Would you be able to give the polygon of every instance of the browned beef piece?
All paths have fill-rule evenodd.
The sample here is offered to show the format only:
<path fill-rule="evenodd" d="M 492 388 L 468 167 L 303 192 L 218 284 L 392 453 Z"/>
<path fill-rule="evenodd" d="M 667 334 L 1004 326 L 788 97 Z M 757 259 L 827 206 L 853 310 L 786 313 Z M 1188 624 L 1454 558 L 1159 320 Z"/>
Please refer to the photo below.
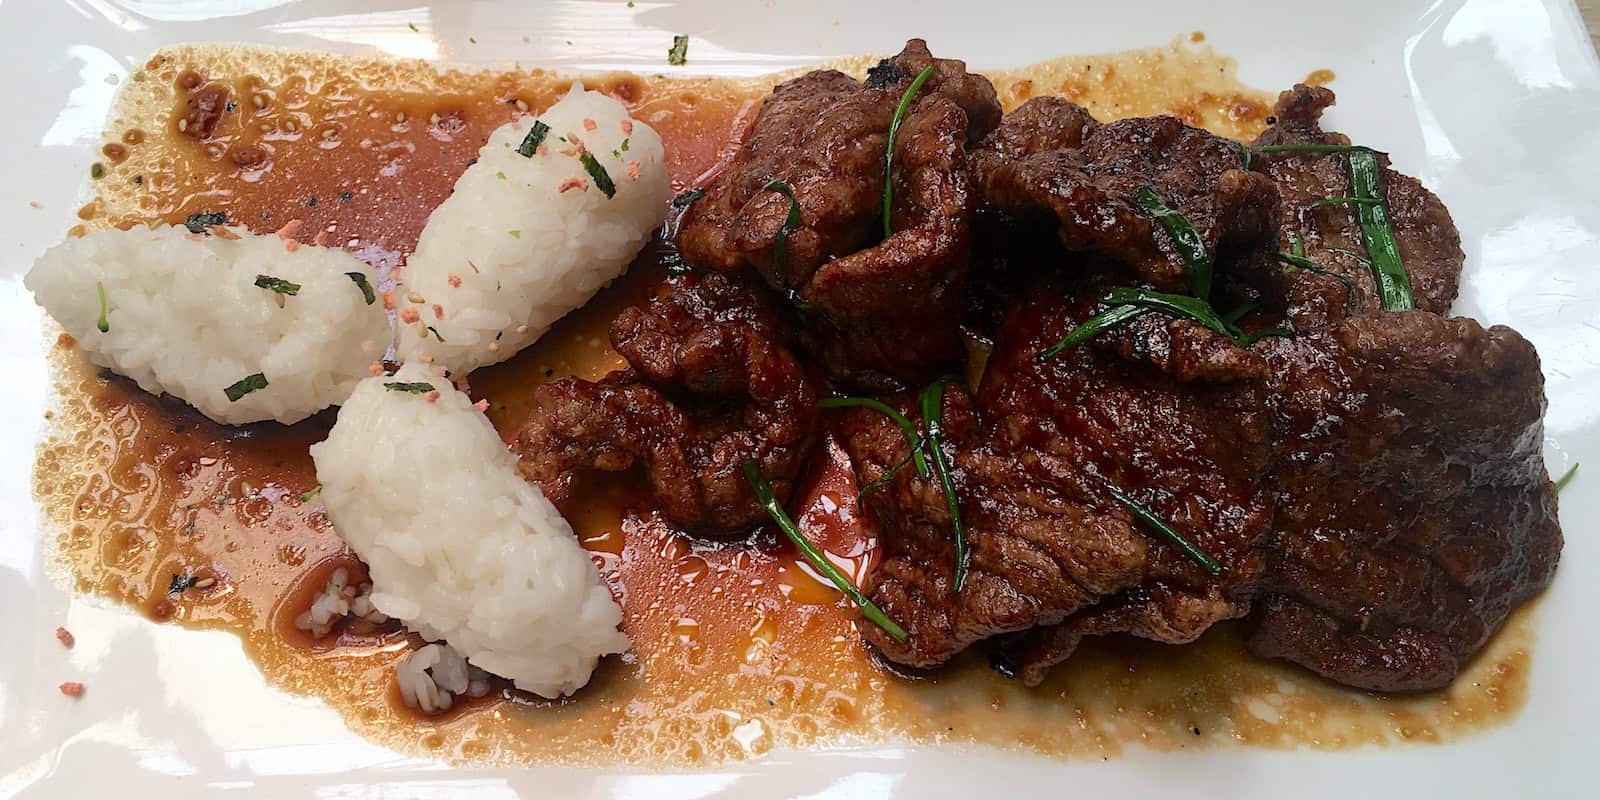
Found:
<path fill-rule="evenodd" d="M 891 661 L 917 667 L 937 665 L 979 639 L 1061 622 L 1076 613 L 1114 603 L 1130 607 L 1121 629 L 1185 641 L 1215 619 L 1240 615 L 1261 563 L 1254 547 L 1266 530 L 1269 509 L 1262 479 L 1269 455 L 1260 359 L 1195 324 L 1150 315 L 1049 362 L 1039 363 L 1038 353 L 1101 308 L 1086 289 L 1068 297 L 1045 291 L 1013 313 L 1002 332 L 975 405 L 953 390 L 947 394 L 947 447 L 971 546 L 970 573 L 960 594 L 950 592 L 955 557 L 942 493 L 935 480 L 922 480 L 908 467 L 866 500 L 868 518 L 877 528 L 885 557 L 868 581 L 868 595 L 911 634 L 903 645 L 870 627 L 864 634 Z M 843 416 L 843 439 L 865 485 L 905 458 L 909 448 L 897 426 L 868 410 Z M 1113 485 L 1151 508 L 1225 566 L 1223 578 L 1214 579 L 1188 557 L 1144 528 L 1106 490 Z M 1176 618 L 1203 604 L 1205 622 Z M 1052 648 L 1047 658 L 1066 656 Z"/>
<path fill-rule="evenodd" d="M 969 249 L 969 224 L 973 204 L 966 167 L 966 141 L 987 132 L 1000 118 L 999 106 L 988 80 L 968 73 L 960 61 L 933 59 L 921 40 L 911 40 L 900 54 L 877 65 L 863 85 L 838 72 L 814 72 L 781 84 L 764 105 L 738 155 L 707 185 L 705 196 L 687 209 L 677 243 L 686 260 L 724 270 L 754 268 L 777 290 L 794 293 L 803 311 L 803 341 L 835 379 L 854 386 L 883 390 L 921 382 L 957 365 L 962 354 L 957 323 Z M 883 237 L 881 218 L 887 133 L 897 102 L 920 70 L 931 65 L 936 69 L 917 95 L 896 136 L 892 235 Z M 786 194 L 762 188 L 775 179 L 791 186 L 800 210 L 800 224 L 784 238 L 787 265 L 780 265 L 774 248 L 791 206 Z"/>
<path fill-rule="evenodd" d="M 591 470 L 620 471 L 644 463 L 657 506 L 674 523 L 692 531 L 712 532 L 739 529 L 767 518 L 741 474 L 743 460 L 754 457 L 780 499 L 790 496 L 818 433 L 817 384 L 786 348 L 787 324 L 765 289 L 733 274 L 673 277 L 662 285 L 647 307 L 627 309 L 612 322 L 611 342 L 633 368 L 613 373 L 598 383 L 567 377 L 537 388 L 526 424 L 514 442 L 524 477 L 538 484 L 557 505 L 569 496 L 574 479 Z"/>
<path fill-rule="evenodd" d="M 1223 273 L 1241 260 L 1262 264 L 1272 260 L 1279 223 L 1278 197 L 1270 180 L 1243 169 L 1242 146 L 1170 117 L 1133 118 L 1099 125 L 1082 109 L 1058 98 L 1034 98 L 1007 117 L 994 132 L 974 148 L 973 167 L 984 201 L 1016 217 L 1054 219 L 1062 243 L 1068 250 L 1087 252 L 1121 263 L 1135 277 L 1166 291 L 1185 292 L 1192 290 L 1187 265 L 1168 233 L 1135 200 L 1140 188 L 1151 188 L 1169 208 L 1182 212 L 1196 228 Z"/>
<path fill-rule="evenodd" d="M 1264 342 L 1259 348 L 1268 362 L 1282 458 L 1274 473 L 1279 504 L 1250 649 L 1260 656 L 1288 659 L 1340 683 L 1378 691 L 1420 691 L 1444 686 L 1502 625 L 1508 613 L 1550 583 L 1562 544 L 1555 493 L 1542 460 L 1543 381 L 1536 352 L 1514 330 L 1421 312 L 1360 316 L 1322 334 Z"/>
<path fill-rule="evenodd" d="M 1320 200 L 1353 196 L 1348 153 L 1264 153 L 1256 155 L 1255 168 L 1271 177 L 1282 196 L 1284 217 L 1280 249 L 1291 252 L 1296 235 L 1304 245 L 1306 255 L 1325 269 L 1343 276 L 1344 281 L 1305 271 L 1284 274 L 1281 290 L 1268 293 L 1282 298 L 1280 310 L 1300 330 L 1322 329 L 1339 323 L 1347 314 L 1369 313 L 1380 308 L 1372 269 L 1360 260 L 1367 252 L 1355 204 L 1310 206 Z M 1402 259 L 1411 281 L 1417 308 L 1447 315 L 1456 296 L 1464 255 L 1454 223 L 1441 201 L 1414 178 L 1393 171 L 1386 156 L 1380 156 L 1385 204 Z M 1255 145 L 1350 144 L 1348 136 L 1321 130 L 1320 116 L 1336 99 L 1327 88 L 1298 85 L 1280 95 L 1276 108 L 1276 123 L 1260 135 Z"/>

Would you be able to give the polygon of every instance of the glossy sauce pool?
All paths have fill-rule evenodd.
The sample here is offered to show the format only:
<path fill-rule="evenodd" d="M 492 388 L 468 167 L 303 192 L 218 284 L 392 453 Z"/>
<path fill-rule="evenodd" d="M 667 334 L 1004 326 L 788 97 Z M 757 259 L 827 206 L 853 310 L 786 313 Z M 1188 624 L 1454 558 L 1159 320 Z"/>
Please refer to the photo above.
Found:
<path fill-rule="evenodd" d="M 291 427 L 267 424 L 228 428 L 92 368 L 64 335 L 54 352 L 59 394 L 52 435 L 39 449 L 36 492 L 59 529 L 59 559 L 78 590 L 120 600 L 170 624 L 234 631 L 272 682 L 328 701 L 362 734 L 404 750 L 469 760 L 690 765 L 758 755 L 774 748 L 901 739 L 1017 746 L 1057 755 L 1105 758 L 1132 744 L 1167 750 L 1234 744 L 1336 748 L 1372 743 L 1446 740 L 1510 718 L 1524 700 L 1531 632 L 1526 608 L 1448 691 L 1390 699 L 1333 687 L 1291 668 L 1246 657 L 1237 626 L 1222 624 L 1195 645 L 1178 648 L 1124 639 L 1091 640 L 1041 688 L 1024 689 L 970 658 L 928 680 L 899 679 L 873 663 L 859 645 L 854 612 L 769 532 L 720 547 L 680 537 L 654 517 L 639 486 L 626 476 L 592 482 L 563 509 L 621 603 L 633 651 L 602 662 L 591 684 L 572 699 L 550 701 L 502 688 L 439 717 L 421 718 L 402 705 L 393 686 L 392 662 L 415 642 L 391 626 L 314 641 L 291 622 L 337 567 L 361 568 L 322 516 L 308 446 L 327 435 L 331 411 Z M 83 228 L 134 224 L 217 211 L 261 233 L 301 220 L 300 238 L 347 248 L 388 275 L 411 248 L 423 223 L 495 125 L 547 106 L 570 82 L 542 71 L 440 72 L 427 65 L 241 49 L 181 48 L 154 56 L 120 98 L 107 135 L 97 200 L 82 210 Z M 1231 61 L 1200 47 L 1174 46 L 989 72 L 1008 109 L 1035 94 L 1064 94 L 1104 118 L 1168 112 L 1231 137 L 1253 137 L 1270 111 L 1270 96 L 1237 84 Z M 675 184 L 692 186 L 736 143 L 774 79 L 679 79 L 604 74 L 585 84 L 615 94 L 662 134 Z M 504 438 L 519 428 L 532 387 L 556 375 L 598 377 L 621 363 L 605 341 L 614 312 L 644 296 L 661 274 L 644 258 L 631 272 L 512 361 L 471 375 L 471 388 Z M 873 547 L 852 524 L 855 488 L 831 447 L 816 488 L 797 506 L 801 524 L 840 567 L 860 578 L 871 567 Z M 171 593 L 174 575 L 213 582 Z M 207 139 L 196 139 L 188 128 L 214 124 Z M 859 73 L 865 60 L 839 65 Z"/>

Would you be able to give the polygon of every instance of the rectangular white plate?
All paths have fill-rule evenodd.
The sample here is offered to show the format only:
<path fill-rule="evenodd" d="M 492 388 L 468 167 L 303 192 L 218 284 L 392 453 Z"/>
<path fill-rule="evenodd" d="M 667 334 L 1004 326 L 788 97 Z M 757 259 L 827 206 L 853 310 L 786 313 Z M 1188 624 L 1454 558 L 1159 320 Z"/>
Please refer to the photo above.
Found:
<path fill-rule="evenodd" d="M 1591 534 L 1600 511 L 1600 249 L 1600 65 L 1570 0 L 1355 0 L 1299 3 L 1019 2 L 776 0 L 730 4 L 602 0 L 358 3 L 279 0 L 8 0 L 0 3 L 5 125 L 0 126 L 0 329 L 5 423 L 0 442 L 0 796 L 64 798 L 238 795 L 344 797 L 809 797 L 916 798 L 1077 794 L 1326 798 L 1373 794 L 1433 797 L 1600 797 L 1595 727 L 1600 716 L 1600 683 L 1590 676 L 1600 659 L 1600 545 Z M 1059 55 L 1159 45 L 1193 29 L 1240 62 L 1241 79 L 1262 88 L 1282 88 L 1320 67 L 1334 69 L 1341 98 L 1331 126 L 1383 147 L 1446 200 L 1461 230 L 1469 260 L 1457 313 L 1516 327 L 1539 347 L 1548 381 L 1547 456 L 1553 475 L 1584 459 L 1592 466 L 1561 497 L 1567 544 L 1557 582 L 1542 602 L 1529 703 L 1515 723 L 1457 744 L 1328 753 L 1227 750 L 1182 754 L 1133 753 L 1113 762 L 1059 762 L 1016 752 L 892 747 L 772 755 L 705 773 L 654 775 L 625 770 L 454 768 L 398 755 L 351 736 L 329 708 L 268 688 L 231 637 L 150 624 L 131 612 L 72 597 L 43 576 L 40 519 L 30 493 L 34 448 L 49 399 L 43 320 L 20 283 L 32 259 L 67 229 L 117 84 L 158 47 L 179 42 L 229 41 L 469 62 L 660 72 L 673 33 L 691 34 L 691 70 L 724 74 L 754 74 L 850 54 L 895 52 L 907 36 L 925 36 L 937 53 L 965 58 L 977 68 L 1019 65 Z M 93 688 L 80 702 L 67 702 L 53 688 L 67 676 L 83 676 Z M 51 635 L 63 622 L 80 633 L 78 648 L 65 651 Z"/>

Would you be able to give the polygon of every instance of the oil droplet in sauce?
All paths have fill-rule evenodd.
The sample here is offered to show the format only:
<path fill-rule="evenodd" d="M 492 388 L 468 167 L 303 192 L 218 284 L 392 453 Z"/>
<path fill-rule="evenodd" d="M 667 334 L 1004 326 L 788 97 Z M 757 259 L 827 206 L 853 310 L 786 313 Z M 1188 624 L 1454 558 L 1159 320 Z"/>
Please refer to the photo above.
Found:
<path fill-rule="evenodd" d="M 1404 741 L 1447 741 L 1509 718 L 1523 702 L 1532 634 L 1525 608 L 1451 688 L 1419 697 L 1379 697 L 1331 686 L 1294 669 L 1245 656 L 1239 627 L 1225 623 L 1184 648 L 1125 639 L 1093 640 L 1036 690 L 1003 679 L 973 655 L 924 680 L 905 681 L 882 670 L 861 647 L 855 610 L 773 530 L 726 544 L 692 543 L 658 519 L 637 476 L 613 475 L 586 481 L 562 509 L 622 607 L 632 652 L 602 661 L 590 684 L 574 697 L 552 701 L 504 689 L 423 721 L 403 706 L 393 685 L 392 662 L 419 642 L 391 623 L 314 640 L 292 623 L 339 568 L 359 582 L 366 573 L 322 515 L 307 448 L 328 434 L 331 411 L 294 425 L 217 426 L 171 398 L 157 398 L 91 367 L 67 336 L 52 351 L 59 403 L 35 464 L 36 493 L 58 529 L 57 550 L 75 588 L 126 603 L 171 624 L 235 631 L 272 683 L 325 699 L 365 736 L 405 750 L 465 760 L 686 765 L 755 757 L 778 747 L 891 739 L 989 744 L 1067 756 L 1104 757 L 1130 742 L 1161 750 L 1232 745 L 1333 748 Z M 493 128 L 524 112 L 538 113 L 571 85 L 568 78 L 542 71 L 440 72 L 430 65 L 248 49 L 185 46 L 159 52 L 119 97 L 106 143 L 118 143 L 83 228 L 182 221 L 192 213 L 217 211 L 260 233 L 298 219 L 325 246 L 343 246 L 387 275 L 408 255 L 423 224 Z M 1104 119 L 1163 112 L 1238 139 L 1256 135 L 1271 109 L 1270 95 L 1238 84 L 1233 62 L 1206 49 L 1175 43 L 1169 47 L 1061 60 L 989 73 L 1007 109 L 1040 94 L 1063 94 Z M 614 94 L 664 137 L 669 172 L 678 186 L 694 185 L 736 147 L 776 78 L 675 80 L 616 74 L 585 77 L 585 85 Z M 471 390 L 503 437 L 513 437 L 528 412 L 530 389 L 556 376 L 600 377 L 623 363 L 605 344 L 611 317 L 644 297 L 663 275 L 648 257 L 518 357 L 471 375 Z M 812 490 L 795 503 L 796 519 L 829 560 L 858 582 L 872 567 L 876 546 L 857 523 L 856 487 L 837 447 L 829 445 Z M 213 588 L 167 595 L 173 575 L 215 575 Z M 858 76 L 876 59 L 860 57 L 837 65 Z"/>

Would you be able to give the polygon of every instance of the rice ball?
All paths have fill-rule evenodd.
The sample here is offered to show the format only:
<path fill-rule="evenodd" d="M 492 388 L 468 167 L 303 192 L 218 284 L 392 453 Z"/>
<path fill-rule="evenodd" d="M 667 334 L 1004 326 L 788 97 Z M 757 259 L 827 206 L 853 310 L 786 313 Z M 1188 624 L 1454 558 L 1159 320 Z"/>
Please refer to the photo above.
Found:
<path fill-rule="evenodd" d="M 337 531 L 370 568 L 372 605 L 432 641 L 445 640 L 478 668 L 513 680 L 519 688 L 551 698 L 571 694 L 586 684 L 600 656 L 627 650 L 630 641 L 619 629 L 622 612 L 569 525 L 542 493 L 519 476 L 514 458 L 489 422 L 466 395 L 419 363 L 408 363 L 395 376 L 367 378 L 344 405 L 327 439 L 311 448 L 324 504 Z"/>
<path fill-rule="evenodd" d="M 144 391 L 175 395 L 218 423 L 239 424 L 271 419 L 288 425 L 344 400 L 384 352 L 391 337 L 386 312 L 376 298 L 369 268 L 341 248 L 299 247 L 279 237 L 223 228 L 218 235 L 196 235 L 181 227 L 160 226 L 96 232 L 55 245 L 38 259 L 23 281 L 38 303 L 74 338 L 93 363 L 135 380 Z"/>
<path fill-rule="evenodd" d="M 525 116 L 498 128 L 458 180 L 451 195 L 432 213 L 404 270 L 396 348 L 403 360 L 426 360 L 459 374 L 507 359 L 537 339 L 562 316 L 579 307 L 624 271 L 663 220 L 671 194 L 660 137 L 645 124 L 632 120 L 621 101 L 575 84 L 571 92 L 536 117 Z"/>

